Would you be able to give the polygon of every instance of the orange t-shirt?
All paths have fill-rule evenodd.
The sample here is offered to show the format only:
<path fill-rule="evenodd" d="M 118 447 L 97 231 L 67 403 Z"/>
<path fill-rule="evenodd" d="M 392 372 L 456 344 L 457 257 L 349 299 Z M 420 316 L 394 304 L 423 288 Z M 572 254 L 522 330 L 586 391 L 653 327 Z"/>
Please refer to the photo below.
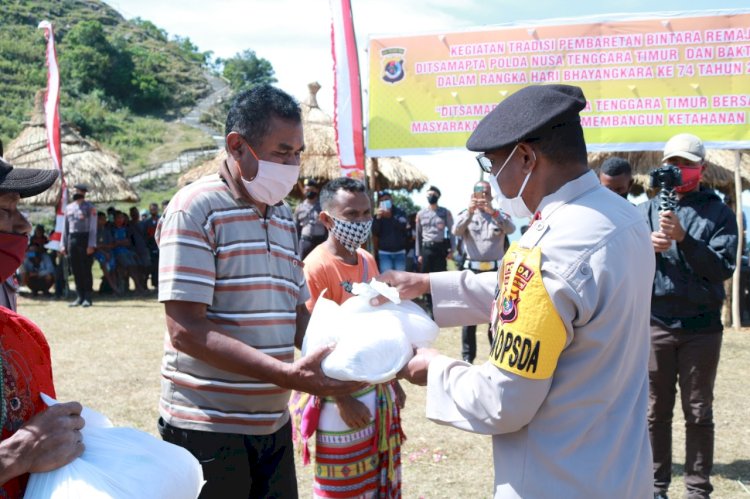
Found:
<path fill-rule="evenodd" d="M 369 281 L 374 277 L 379 275 L 377 264 L 373 256 L 368 252 L 360 248 L 357 252 L 358 260 L 356 265 L 347 264 L 331 253 L 325 248 L 324 244 L 320 244 L 308 254 L 304 261 L 304 271 L 311 297 L 306 303 L 308 310 L 312 311 L 317 299 L 323 291 L 327 289 L 325 297 L 339 304 L 341 304 L 353 295 L 348 290 L 352 283 Z"/>

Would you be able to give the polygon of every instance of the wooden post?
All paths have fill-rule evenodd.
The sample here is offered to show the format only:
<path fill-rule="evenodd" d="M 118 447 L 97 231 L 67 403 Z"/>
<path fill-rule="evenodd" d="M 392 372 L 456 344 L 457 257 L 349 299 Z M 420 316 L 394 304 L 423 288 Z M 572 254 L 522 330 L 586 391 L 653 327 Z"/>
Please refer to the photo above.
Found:
<path fill-rule="evenodd" d="M 736 149 L 735 154 L 734 181 L 735 183 L 735 206 L 738 231 L 738 242 L 736 260 L 736 268 L 733 275 L 732 284 L 732 325 L 735 331 L 739 331 L 741 327 L 740 292 L 740 284 L 743 242 L 743 231 L 744 233 L 743 220 L 742 201 L 741 197 L 742 193 L 742 181 L 740 169 L 741 159 L 741 152 Z"/>
<path fill-rule="evenodd" d="M 373 193 L 377 193 L 381 188 L 378 181 L 379 177 L 379 165 L 377 157 L 369 158 L 371 165 L 371 172 L 369 180 L 369 188 Z"/>

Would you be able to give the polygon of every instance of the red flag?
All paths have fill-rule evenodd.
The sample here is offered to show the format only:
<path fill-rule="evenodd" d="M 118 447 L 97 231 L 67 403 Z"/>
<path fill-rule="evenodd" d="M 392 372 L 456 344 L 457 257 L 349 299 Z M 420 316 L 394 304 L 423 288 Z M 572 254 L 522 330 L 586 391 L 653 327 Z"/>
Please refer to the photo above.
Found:
<path fill-rule="evenodd" d="M 330 0 L 332 15 L 332 47 L 334 63 L 334 122 L 338 152 L 343 175 L 364 178 L 365 160 L 363 130 L 362 105 L 358 58 L 350 0 Z"/>
<path fill-rule="evenodd" d="M 45 30 L 45 36 L 47 40 L 46 61 L 48 68 L 48 78 L 45 105 L 45 120 L 48 148 L 54 166 L 59 171 L 61 184 L 61 195 L 57 204 L 55 229 L 46 248 L 58 251 L 64 225 L 64 214 L 67 202 L 67 186 L 63 175 L 60 133 L 59 102 L 60 79 L 56 54 L 52 24 L 48 21 L 41 21 L 38 27 Z"/>

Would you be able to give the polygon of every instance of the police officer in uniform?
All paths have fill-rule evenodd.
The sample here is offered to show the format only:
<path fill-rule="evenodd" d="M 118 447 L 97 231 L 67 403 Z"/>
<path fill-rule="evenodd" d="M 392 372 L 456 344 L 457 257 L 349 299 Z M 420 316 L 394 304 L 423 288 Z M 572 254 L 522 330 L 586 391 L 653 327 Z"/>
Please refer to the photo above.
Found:
<path fill-rule="evenodd" d="M 95 251 L 97 238 L 97 216 L 96 209 L 93 204 L 84 199 L 88 190 L 88 186 L 84 184 L 78 184 L 74 186 L 73 202 L 67 204 L 65 212 L 65 224 L 61 239 L 61 254 L 69 256 L 77 292 L 77 299 L 68 306 L 73 307 L 77 306 L 88 307 L 92 305 L 93 278 L 92 273 L 93 255 Z"/>
<path fill-rule="evenodd" d="M 324 225 L 320 222 L 319 217 L 321 210 L 319 199 L 320 186 L 312 179 L 305 179 L 303 190 L 304 200 L 297 205 L 294 214 L 295 224 L 297 229 L 297 233 L 300 240 L 300 259 L 304 259 L 315 247 L 327 239 L 327 230 Z"/>
<path fill-rule="evenodd" d="M 427 192 L 427 198 L 429 206 L 419 211 L 416 218 L 416 230 L 417 234 L 415 248 L 418 260 L 424 273 L 442 271 L 447 270 L 447 263 L 446 259 L 451 257 L 455 244 L 451 232 L 453 224 L 453 218 L 451 213 L 447 208 L 437 205 L 441 194 L 440 190 L 434 186 L 430 186 Z"/>
<path fill-rule="evenodd" d="M 515 232 L 515 226 L 509 216 L 492 206 L 491 186 L 487 181 L 481 181 L 475 184 L 468 208 L 459 213 L 453 227 L 453 234 L 461 238 L 465 253 L 464 268 L 476 273 L 483 272 L 496 272 L 505 251 L 504 243 L 507 235 Z M 473 363 L 476 356 L 476 325 L 462 327 L 462 357 L 466 362 Z M 488 333 L 490 344 L 492 341 L 491 329 Z"/>
<path fill-rule="evenodd" d="M 430 290 L 433 297 L 435 321 L 443 328 L 492 321 L 495 341 L 488 361 L 478 367 L 440 354 L 436 350 L 420 348 L 399 375 L 412 382 L 427 385 L 426 416 L 434 421 L 476 433 L 492 435 L 495 477 L 494 498 L 572 498 L 587 497 L 652 498 L 652 460 L 647 426 L 650 298 L 655 265 L 649 230 L 635 207 L 602 187 L 589 167 L 579 113 L 587 104 L 580 87 L 551 84 L 526 86 L 507 97 L 479 123 L 467 142 L 467 149 L 482 153 L 476 158 L 488 176 L 500 209 L 516 218 L 534 218 L 531 228 L 507 250 L 498 273 L 440 272 L 427 275 L 390 271 L 378 279 L 396 286 L 405 300 Z"/>

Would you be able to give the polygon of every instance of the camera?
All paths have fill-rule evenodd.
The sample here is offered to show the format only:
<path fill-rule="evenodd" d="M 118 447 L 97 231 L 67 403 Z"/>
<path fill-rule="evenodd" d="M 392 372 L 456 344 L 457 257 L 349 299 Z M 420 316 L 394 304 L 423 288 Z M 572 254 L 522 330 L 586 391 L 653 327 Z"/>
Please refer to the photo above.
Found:
<path fill-rule="evenodd" d="M 653 188 L 659 187 L 667 190 L 671 190 L 678 186 L 682 185 L 682 178 L 681 171 L 677 166 L 665 164 L 660 167 L 654 169 L 649 172 L 650 178 L 650 187 Z"/>
<path fill-rule="evenodd" d="M 682 185 L 682 178 L 681 171 L 677 166 L 666 164 L 654 169 L 649 172 L 650 178 L 650 188 L 661 187 L 659 195 L 660 201 L 659 211 L 675 211 L 677 208 L 677 197 L 675 191 L 675 187 Z"/>

